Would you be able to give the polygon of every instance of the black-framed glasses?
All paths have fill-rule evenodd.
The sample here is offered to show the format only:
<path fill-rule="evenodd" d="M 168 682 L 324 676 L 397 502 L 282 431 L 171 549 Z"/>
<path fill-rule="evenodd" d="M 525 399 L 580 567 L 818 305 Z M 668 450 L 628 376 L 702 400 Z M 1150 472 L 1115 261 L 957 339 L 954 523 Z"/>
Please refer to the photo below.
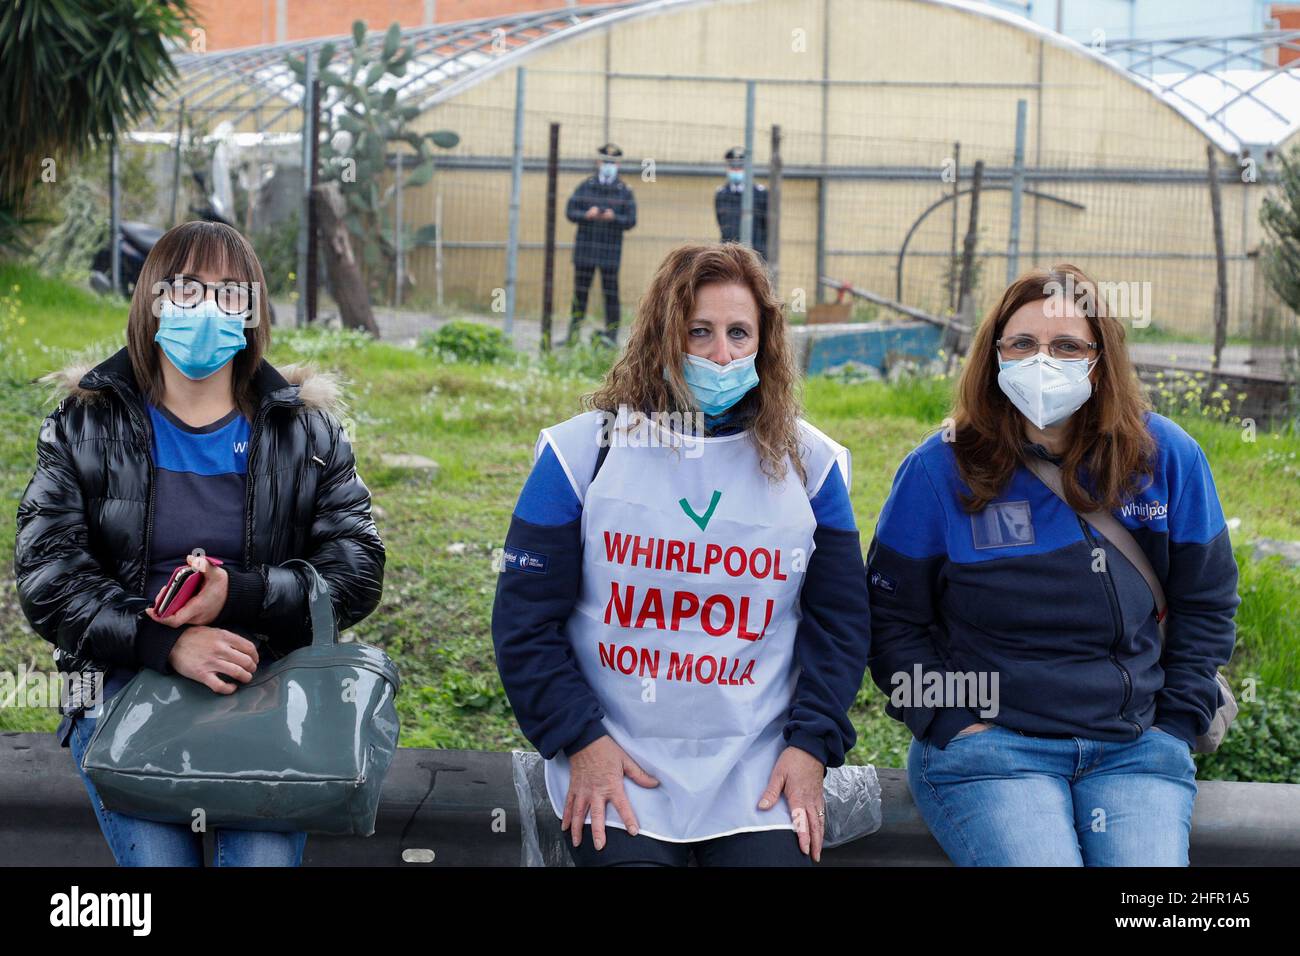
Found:
<path fill-rule="evenodd" d="M 157 283 L 156 290 L 180 308 L 198 308 L 207 299 L 207 292 L 211 290 L 218 309 L 228 315 L 236 317 L 248 317 L 254 306 L 254 283 L 238 281 L 222 281 L 209 283 L 193 276 L 179 274 L 174 277 Z"/>
<path fill-rule="evenodd" d="M 1057 359 L 1087 359 L 1100 349 L 1099 344 L 1071 336 L 1058 336 L 1045 343 L 1051 357 Z M 995 344 L 1002 359 L 1008 361 L 1025 359 L 1039 353 L 1044 344 L 1031 335 L 1017 335 L 996 340 Z"/>

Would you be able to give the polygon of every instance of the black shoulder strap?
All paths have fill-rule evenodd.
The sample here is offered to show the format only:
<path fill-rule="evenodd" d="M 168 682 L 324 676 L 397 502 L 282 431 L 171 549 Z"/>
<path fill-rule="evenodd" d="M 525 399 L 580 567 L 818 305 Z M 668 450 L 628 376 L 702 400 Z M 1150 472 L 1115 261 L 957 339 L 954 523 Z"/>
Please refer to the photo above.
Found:
<path fill-rule="evenodd" d="M 600 444 L 596 461 L 592 476 L 593 481 L 603 465 L 609 451 L 609 442 L 603 440 Z M 604 434 L 604 424 L 606 420 L 605 416 L 602 414 L 599 419 L 601 426 L 601 433 Z"/>

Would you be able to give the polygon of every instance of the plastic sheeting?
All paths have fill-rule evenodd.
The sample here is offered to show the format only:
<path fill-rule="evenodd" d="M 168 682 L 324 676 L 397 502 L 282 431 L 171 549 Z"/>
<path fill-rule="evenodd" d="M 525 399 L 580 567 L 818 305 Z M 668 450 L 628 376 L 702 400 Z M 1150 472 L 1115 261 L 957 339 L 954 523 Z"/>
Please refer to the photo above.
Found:
<path fill-rule="evenodd" d="M 567 836 L 560 828 L 560 820 L 555 814 L 548 797 L 544 779 L 544 761 L 537 752 L 515 750 L 512 754 L 512 775 L 519 804 L 521 824 L 521 866 L 573 866 L 567 846 Z M 828 770 L 824 783 L 826 814 L 825 848 L 833 848 L 871 834 L 881 827 L 881 787 L 874 767 L 869 765 L 853 766 L 846 765 Z"/>

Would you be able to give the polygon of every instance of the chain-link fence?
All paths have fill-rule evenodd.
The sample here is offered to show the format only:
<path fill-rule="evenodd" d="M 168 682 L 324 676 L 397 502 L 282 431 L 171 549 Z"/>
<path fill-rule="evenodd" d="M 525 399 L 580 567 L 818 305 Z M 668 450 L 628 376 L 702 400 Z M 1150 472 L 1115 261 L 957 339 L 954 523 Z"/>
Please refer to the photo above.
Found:
<path fill-rule="evenodd" d="M 941 318 L 955 310 L 962 249 L 971 221 L 973 167 L 983 162 L 971 288 L 976 318 L 994 303 L 1010 277 L 1033 266 L 1072 262 L 1112 288 L 1139 360 L 1210 367 L 1219 331 L 1221 367 L 1245 374 L 1294 377 L 1295 317 L 1260 274 L 1260 204 L 1276 183 L 1274 150 L 1228 141 L 1222 123 L 1198 125 L 1114 62 L 1008 17 L 975 14 L 940 3 L 883 0 L 867 10 L 846 0 L 754 0 L 744 3 L 648 3 L 610 11 L 582 8 L 569 24 L 536 16 L 511 26 L 503 20 L 404 31 L 415 53 L 405 78 L 392 82 L 400 101 L 414 104 L 411 131 L 454 130 L 459 145 L 434 153 L 435 173 L 421 185 L 391 191 L 398 157 L 410 168 L 418 159 L 400 140 L 388 143 L 387 171 L 372 184 L 398 265 L 370 284 L 378 306 L 402 303 L 406 333 L 459 313 L 508 325 L 520 345 L 534 344 L 549 283 L 557 340 L 570 325 L 577 286 L 587 286 L 588 326 L 599 328 L 612 301 L 604 277 L 615 278 L 624 328 L 661 260 L 675 244 L 734 236 L 744 225 L 745 186 L 727 178 L 728 152 L 749 145 L 742 172 L 752 186 L 750 235 L 764 250 L 795 323 L 833 292 L 822 280 L 840 281 Z M 230 217 L 255 240 L 276 294 L 299 289 L 304 181 L 300 140 L 304 87 L 285 65 L 290 57 L 318 53 L 322 40 L 197 65 L 170 108 L 184 100 L 183 181 L 212 158 L 219 140 L 234 184 Z M 170 224 L 178 112 L 161 114 L 142 134 L 153 154 L 159 223 Z M 552 125 L 558 126 L 552 268 L 547 271 L 548 157 Z M 338 133 L 340 102 L 328 84 L 322 91 L 323 140 Z M 620 189 L 600 181 L 598 148 L 616 143 Z M 1226 327 L 1215 329 L 1220 255 L 1226 284 Z M 1214 216 L 1206 146 L 1218 166 L 1219 216 Z M 857 304 L 855 319 L 890 318 L 889 307 Z"/>

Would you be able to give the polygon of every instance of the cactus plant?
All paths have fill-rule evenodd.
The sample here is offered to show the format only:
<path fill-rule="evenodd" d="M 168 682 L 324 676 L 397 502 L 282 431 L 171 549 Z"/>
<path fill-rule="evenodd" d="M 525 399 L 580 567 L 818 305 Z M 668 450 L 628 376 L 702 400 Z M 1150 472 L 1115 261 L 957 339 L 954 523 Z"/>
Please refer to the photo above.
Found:
<path fill-rule="evenodd" d="M 337 181 L 347 204 L 344 222 L 359 252 L 358 258 L 371 293 L 390 284 L 396 263 L 391 207 L 396 184 L 381 190 L 380 181 L 386 170 L 390 143 L 405 142 L 413 152 L 403 170 L 403 189 L 428 184 L 434 172 L 433 148 L 452 149 L 459 141 L 458 135 L 448 129 L 419 134 L 405 125 L 419 114 L 419 106 L 399 103 L 393 80 L 403 77 L 414 53 L 412 45 L 403 44 L 398 23 L 390 25 L 381 44 L 367 44 L 367 25 L 359 19 L 353 25 L 353 44 L 349 64 L 334 64 L 336 45 L 327 42 L 319 49 L 316 73 L 321 86 L 323 140 L 320 145 L 321 181 Z M 404 233 L 404 247 L 433 243 L 433 225 Z M 305 57 L 289 57 L 289 65 L 301 82 L 305 79 Z"/>

